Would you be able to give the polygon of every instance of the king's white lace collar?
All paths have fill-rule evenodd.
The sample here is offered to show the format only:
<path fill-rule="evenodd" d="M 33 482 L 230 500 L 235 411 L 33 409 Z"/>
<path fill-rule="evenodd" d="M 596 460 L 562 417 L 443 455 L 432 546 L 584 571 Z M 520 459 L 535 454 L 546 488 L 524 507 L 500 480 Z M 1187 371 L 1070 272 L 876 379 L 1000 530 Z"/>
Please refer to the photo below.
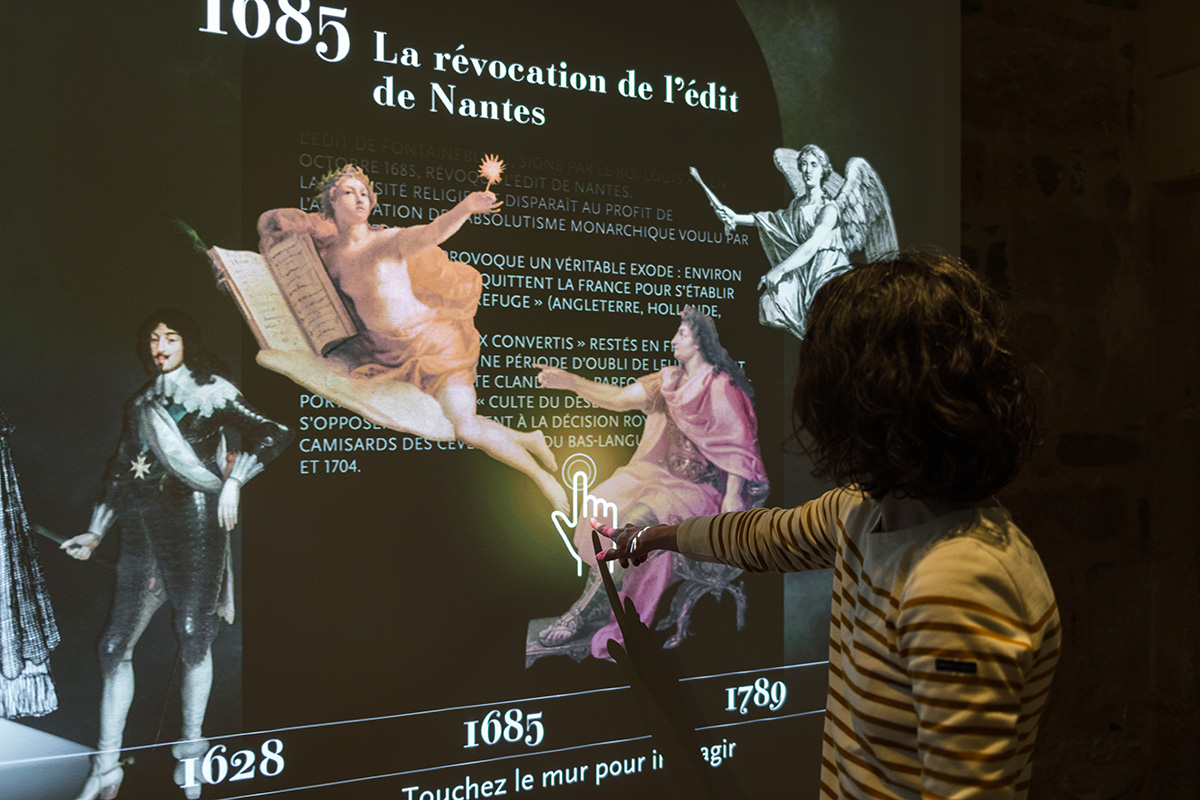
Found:
<path fill-rule="evenodd" d="M 158 375 L 146 396 L 149 399 L 162 398 L 170 404 L 177 404 L 184 409 L 185 414 L 197 413 L 200 418 L 205 418 L 238 396 L 238 390 L 228 381 L 218 376 L 213 376 L 212 382 L 198 386 L 188 366 L 184 363 L 174 370 Z"/>

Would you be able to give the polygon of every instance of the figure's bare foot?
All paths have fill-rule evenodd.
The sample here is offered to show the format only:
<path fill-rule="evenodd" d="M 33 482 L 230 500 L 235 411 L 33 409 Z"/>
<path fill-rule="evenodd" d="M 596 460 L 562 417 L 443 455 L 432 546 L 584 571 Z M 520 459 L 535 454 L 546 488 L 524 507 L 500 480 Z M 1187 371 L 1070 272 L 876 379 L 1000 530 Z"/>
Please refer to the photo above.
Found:
<path fill-rule="evenodd" d="M 557 472 L 557 460 L 547 444 L 543 433 L 538 429 L 521 435 L 522 446 L 532 455 L 536 458 L 552 473 Z"/>

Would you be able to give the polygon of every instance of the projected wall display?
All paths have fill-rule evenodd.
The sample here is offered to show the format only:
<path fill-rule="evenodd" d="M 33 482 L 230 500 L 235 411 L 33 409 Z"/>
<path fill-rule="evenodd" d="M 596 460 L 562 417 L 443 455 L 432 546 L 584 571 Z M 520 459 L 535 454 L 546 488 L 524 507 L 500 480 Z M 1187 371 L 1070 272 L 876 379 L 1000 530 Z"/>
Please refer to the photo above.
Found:
<path fill-rule="evenodd" d="M 625 646 L 686 740 L 694 767 L 717 796 L 771 797 L 815 789 L 826 676 L 827 576 L 754 576 L 664 553 L 610 576 L 650 632 L 627 642 L 605 595 L 586 520 L 646 524 L 801 500 L 785 490 L 789 392 L 785 377 L 813 293 L 859 258 L 939 237 L 956 226 L 931 178 L 955 168 L 936 144 L 945 131 L 945 14 L 901 15 L 883 3 L 870 15 L 824 3 L 663 2 L 543 5 L 198 1 L 150 11 L 123 4 L 64 20 L 35 9 L 13 12 L 31 80 L 5 87 L 5 105 L 20 110 L 3 297 L 5 450 L 3 588 L 0 775 L 5 797 L 397 797 L 401 798 L 659 796 L 674 786 L 670 748 L 610 647 Z M 931 57 L 907 64 L 899 86 L 888 54 L 908 51 L 919 35 Z M 888 130 L 873 112 L 884 102 L 917 109 Z"/>

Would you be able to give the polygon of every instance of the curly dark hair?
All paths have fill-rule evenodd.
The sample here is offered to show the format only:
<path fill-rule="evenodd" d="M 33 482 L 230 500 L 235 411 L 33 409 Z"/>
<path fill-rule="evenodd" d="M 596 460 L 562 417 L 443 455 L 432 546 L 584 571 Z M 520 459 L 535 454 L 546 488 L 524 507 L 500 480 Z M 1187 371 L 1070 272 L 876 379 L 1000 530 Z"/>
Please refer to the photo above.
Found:
<path fill-rule="evenodd" d="M 701 355 L 707 363 L 711 365 L 717 374 L 726 373 L 734 385 L 743 391 L 753 404 L 754 392 L 751 384 L 743 369 L 728 353 L 720 343 L 715 324 L 712 318 L 689 305 L 684 307 L 680 315 L 683 323 L 689 327 L 696 342 Z"/>
<path fill-rule="evenodd" d="M 884 260 L 862 265 L 829 281 L 817 293 L 811 305 L 805 338 L 801 341 L 793 404 L 794 422 L 813 437 L 806 448 L 816 464 L 814 475 L 831 477 L 842 485 L 857 485 L 876 500 L 890 494 L 901 497 L 938 497 L 967 503 L 982 500 L 1010 482 L 1038 442 L 1035 401 L 1027 385 L 1027 365 L 1007 339 L 1005 312 L 998 297 L 977 274 L 946 254 L 929 251 L 905 251 Z"/>
<path fill-rule="evenodd" d="M 136 340 L 136 352 L 143 367 L 148 374 L 157 376 L 158 372 L 151 354 L 150 341 L 151 334 L 160 323 L 180 334 L 184 349 L 184 362 L 191 372 L 196 384 L 201 385 L 210 383 L 214 374 L 229 380 L 231 374 L 223 361 L 206 347 L 199 328 L 194 320 L 186 313 L 176 309 L 164 308 L 155 311 L 144 319 L 137 329 Z"/>

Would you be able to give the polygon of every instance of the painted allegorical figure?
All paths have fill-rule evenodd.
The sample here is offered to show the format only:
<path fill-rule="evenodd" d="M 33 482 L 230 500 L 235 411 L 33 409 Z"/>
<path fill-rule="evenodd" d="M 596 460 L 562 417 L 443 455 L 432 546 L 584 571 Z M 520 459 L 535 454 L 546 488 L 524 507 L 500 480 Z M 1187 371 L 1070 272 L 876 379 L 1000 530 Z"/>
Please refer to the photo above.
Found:
<path fill-rule="evenodd" d="M 151 313 L 138 329 L 136 343 L 139 356 L 153 379 L 127 402 L 120 440 L 105 472 L 101 502 L 96 505 L 87 532 L 64 542 L 63 549 L 76 559 L 87 560 L 115 522 L 120 531 L 120 552 L 110 618 L 99 647 L 102 677 L 99 741 L 91 772 L 78 800 L 115 797 L 124 774 L 119 759 L 125 725 L 134 692 L 133 649 L 155 613 L 164 605 L 170 605 L 182 665 L 182 734 L 172 753 L 179 759 L 202 756 L 208 747 L 201 731 L 213 680 L 212 646 L 221 620 L 234 620 L 230 535 L 237 523 L 242 486 L 285 448 L 293 436 L 288 428 L 263 416 L 245 402 L 219 359 L 205 348 L 199 329 L 187 314 L 170 308 Z M 184 788 L 188 798 L 199 797 L 199 786 Z M 237 453 L 232 449 L 230 436 L 240 439 Z"/>
<path fill-rule="evenodd" d="M 734 212 L 704 187 L 717 214 L 729 231 L 736 225 L 753 225 L 758 229 L 763 250 L 772 266 L 760 281 L 760 323 L 785 330 L 803 339 L 808 311 L 817 290 L 830 279 L 851 269 L 850 253 L 864 251 L 868 259 L 876 259 L 897 249 L 897 238 L 889 201 L 879 176 L 863 158 L 851 158 L 847 163 L 844 177 L 835 171 L 826 152 L 812 143 L 798 150 L 778 147 L 774 154 L 774 163 L 787 180 L 795 196 L 786 209 L 745 214 Z"/>
<path fill-rule="evenodd" d="M 481 340 L 473 322 L 482 290 L 482 278 L 473 267 L 451 260 L 439 245 L 460 229 L 471 215 L 493 213 L 501 207 L 493 192 L 473 192 L 428 224 L 393 228 L 368 223 L 378 198 L 371 181 L 357 166 L 349 165 L 326 176 L 320 184 L 320 214 L 293 209 L 276 209 L 264 213 L 259 219 L 260 251 L 265 252 L 284 237 L 300 233 L 310 234 L 328 274 L 344 297 L 361 333 L 344 346 L 354 365 L 353 377 L 410 383 L 435 399 L 452 426 L 456 438 L 530 477 L 555 509 L 566 510 L 567 494 L 555 478 L 556 460 L 540 431 L 520 432 L 478 414 L 474 385 Z"/>
<path fill-rule="evenodd" d="M 745 373 L 720 344 L 712 319 L 688 306 L 670 345 L 678 364 L 643 377 L 625 387 L 598 383 L 554 367 L 542 366 L 537 379 L 543 388 L 570 390 L 595 405 L 614 411 L 641 410 L 647 415 L 641 441 L 631 461 L 590 491 L 594 495 L 616 505 L 622 521 L 636 525 L 651 525 L 684 518 L 761 506 L 769 488 L 759 450 L 752 389 Z M 575 550 L 591 567 L 584 592 L 567 611 L 539 634 L 541 645 L 553 647 L 590 634 L 592 655 L 606 659 L 608 639 L 623 640 L 602 591 L 590 538 L 591 526 L 582 518 L 575 531 Z M 676 579 L 669 554 L 658 554 L 643 566 L 624 575 L 621 594 L 633 599 L 643 621 L 649 625 L 665 592 Z M 608 622 L 596 631 L 597 622 Z"/>

